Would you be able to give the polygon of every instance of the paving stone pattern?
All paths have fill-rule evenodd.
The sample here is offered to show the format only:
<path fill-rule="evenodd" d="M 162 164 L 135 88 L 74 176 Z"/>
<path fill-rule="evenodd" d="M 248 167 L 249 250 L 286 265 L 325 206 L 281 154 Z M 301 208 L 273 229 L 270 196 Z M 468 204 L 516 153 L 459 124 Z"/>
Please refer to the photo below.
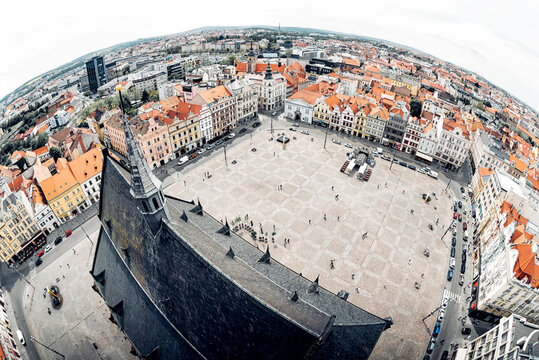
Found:
<path fill-rule="evenodd" d="M 218 219 L 233 220 L 240 216 L 244 224 L 252 224 L 260 236 L 260 223 L 270 242 L 272 257 L 311 280 L 320 274 L 320 285 L 335 293 L 342 289 L 350 292 L 349 301 L 380 317 L 392 316 L 394 323 L 393 327 L 383 333 L 372 355 L 371 359 L 421 359 L 430 335 L 421 320 L 439 305 L 442 295 L 449 256 L 450 233 L 446 234 L 444 244 L 441 238 L 452 219 L 452 198 L 443 194 L 444 186 L 441 182 L 396 164 L 389 170 L 390 163 L 379 158 L 368 183 L 360 181 L 339 171 L 346 158 L 347 148 L 334 144 L 328 139 L 327 150 L 323 149 L 323 139 L 286 131 L 291 140 L 283 149 L 282 144 L 269 140 L 270 134 L 262 129 L 250 138 L 245 138 L 227 148 L 228 168 L 225 164 L 223 149 L 216 150 L 209 160 L 188 172 L 171 175 L 165 182 L 168 186 L 164 193 L 187 200 L 199 198 L 204 209 Z M 421 194 L 434 191 L 438 197 L 429 204 L 423 202 Z M 431 317 L 425 321 L 431 330 L 435 319 Z M 254 241 L 245 231 L 240 233 L 248 241 Z M 424 249 L 430 250 L 430 258 L 423 255 Z M 266 244 L 258 242 L 260 248 L 265 249 Z M 429 230 L 428 224 L 433 224 L 434 231 Z M 271 241 L 274 225 L 276 234 Z M 414 286 L 417 281 L 420 285 L 419 290 Z M 209 171 L 211 178 L 204 176 Z M 285 247 L 285 238 L 290 240 Z M 334 259 L 334 268 L 329 267 Z"/>

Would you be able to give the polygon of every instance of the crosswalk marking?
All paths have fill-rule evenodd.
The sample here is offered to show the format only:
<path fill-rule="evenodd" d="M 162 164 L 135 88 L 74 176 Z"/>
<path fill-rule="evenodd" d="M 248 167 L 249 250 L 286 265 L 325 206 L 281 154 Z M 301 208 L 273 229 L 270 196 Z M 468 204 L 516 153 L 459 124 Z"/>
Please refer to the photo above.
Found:
<path fill-rule="evenodd" d="M 446 298 L 450 300 L 448 301 L 453 301 L 457 303 L 461 303 L 461 299 L 460 295 L 454 293 L 447 289 L 444 289 L 443 298 L 446 299 Z"/>
<path fill-rule="evenodd" d="M 32 261 L 29 265 L 30 269 L 30 274 L 29 272 L 30 278 L 30 279 L 34 279 L 37 275 L 37 273 L 35 265 Z"/>

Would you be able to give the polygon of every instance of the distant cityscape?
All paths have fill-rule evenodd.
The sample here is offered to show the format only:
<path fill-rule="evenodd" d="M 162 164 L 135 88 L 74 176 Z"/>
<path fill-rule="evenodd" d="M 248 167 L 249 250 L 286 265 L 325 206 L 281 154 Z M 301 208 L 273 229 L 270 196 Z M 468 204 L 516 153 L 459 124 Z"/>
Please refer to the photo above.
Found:
<path fill-rule="evenodd" d="M 118 339 L 125 333 L 127 353 L 118 356 L 92 341 L 81 340 L 80 350 L 91 343 L 101 358 L 139 357 L 156 359 L 195 358 L 321 358 L 539 359 L 539 178 L 538 159 L 539 113 L 478 75 L 426 54 L 385 41 L 325 33 L 246 28 L 202 31 L 168 36 L 96 53 L 81 62 L 46 73 L 0 102 L 0 251 L 4 320 L 0 325 L 0 352 L 8 359 L 56 358 L 53 338 L 40 348 L 37 335 L 29 336 L 34 298 L 60 299 L 48 284 L 31 284 L 52 269 L 46 259 L 76 254 L 88 238 L 88 265 L 77 259 L 99 297 L 95 304 L 105 304 Z M 387 214 L 419 231 L 412 246 L 390 245 L 403 253 L 403 262 L 376 252 L 383 247 L 374 245 L 361 251 L 387 264 L 377 291 L 383 292 L 393 276 L 388 267 L 417 269 L 393 290 L 399 296 L 413 290 L 425 297 L 424 308 L 417 309 L 413 325 L 404 324 L 397 308 L 376 308 L 361 297 L 368 288 L 361 272 L 376 261 L 348 260 L 353 272 L 340 275 L 341 258 L 324 258 L 324 265 L 296 267 L 284 252 L 289 240 L 278 238 L 279 220 L 304 237 L 317 237 L 310 227 L 326 224 L 329 212 L 352 193 L 385 191 L 396 184 L 386 202 L 381 196 L 355 203 L 352 210 L 338 210 L 337 222 L 358 210 L 354 231 L 330 230 L 353 249 L 361 242 L 348 234 L 357 231 L 375 244 L 385 236 L 381 228 L 389 228 L 385 215 L 361 215 L 361 206 Z M 228 172 L 232 160 L 247 163 L 249 156 L 268 155 L 249 164 L 249 171 L 265 171 L 265 162 L 287 160 L 295 146 L 311 153 L 284 181 L 317 179 L 331 195 L 331 208 L 320 202 L 316 221 L 306 208 L 292 214 L 303 222 L 301 226 L 276 216 L 285 200 L 267 199 L 256 204 L 272 207 L 273 232 L 268 230 L 269 216 L 253 222 L 248 213 L 260 211 L 254 203 L 238 218 L 200 200 L 210 181 L 220 181 L 214 160 L 218 150 Z M 329 150 L 342 171 L 318 179 L 312 164 L 321 148 Z M 334 187 L 344 175 L 358 189 L 339 194 Z M 236 179 L 213 189 L 215 199 L 233 189 Z M 431 216 L 424 227 L 405 217 L 422 212 Z M 309 202 L 306 194 L 285 193 L 300 204 Z M 389 338 L 404 340 L 408 331 L 414 343 L 396 346 Z M 191 186 L 195 173 L 204 168 L 203 181 Z M 307 255 L 296 249 L 295 262 L 308 262 Z M 245 189 L 256 199 L 260 186 Z M 143 322 L 158 325 L 142 334 Z M 287 339 L 286 331 L 297 336 L 295 345 Z M 395 199 L 396 194 L 415 198 L 406 201 Z M 249 141 L 242 154 L 233 151 Z M 49 275 L 61 287 L 60 275 Z M 212 290 L 223 288 L 230 298 Z M 335 275 L 322 276 L 319 267 Z M 27 284 L 34 289 L 23 298 Z M 439 258 L 443 263 L 421 263 Z M 425 280 L 432 269 L 431 285 Z M 62 302 L 70 297 L 66 289 Z"/>

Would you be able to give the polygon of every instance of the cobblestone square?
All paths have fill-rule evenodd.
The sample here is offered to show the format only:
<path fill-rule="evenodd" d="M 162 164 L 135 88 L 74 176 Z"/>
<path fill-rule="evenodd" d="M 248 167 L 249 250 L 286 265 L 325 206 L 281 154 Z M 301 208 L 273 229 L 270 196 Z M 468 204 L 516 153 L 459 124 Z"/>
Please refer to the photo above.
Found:
<path fill-rule="evenodd" d="M 335 293 L 342 289 L 350 293 L 348 301 L 383 318 L 391 315 L 395 325 L 383 333 L 372 355 L 371 359 L 420 359 L 430 335 L 421 320 L 439 305 L 445 281 L 448 247 L 440 240 L 451 220 L 452 199 L 443 194 L 444 186 L 440 181 L 395 164 L 390 171 L 390 163 L 379 158 L 368 183 L 360 181 L 339 171 L 346 158 L 347 147 L 334 144 L 328 139 L 327 150 L 323 148 L 323 138 L 284 131 L 291 140 L 284 148 L 279 142 L 267 140 L 272 136 L 266 129 L 260 129 L 250 137 L 238 139 L 226 149 L 227 165 L 222 147 L 196 165 L 191 165 L 166 179 L 165 193 L 187 200 L 199 198 L 204 210 L 221 221 L 248 217 L 247 224 L 253 223 L 253 228 L 260 234 L 260 225 L 268 241 L 272 257 L 311 280 L 320 275 L 320 284 Z M 266 248 L 266 243 L 253 241 L 246 232 L 239 232 L 245 240 L 262 249 Z M 429 205 L 423 202 L 421 194 L 435 192 L 437 196 Z M 425 322 L 431 328 L 435 320 L 431 317 Z M 424 249 L 430 250 L 430 257 L 424 257 Z M 212 178 L 205 178 L 205 172 L 210 172 Z M 435 227 L 432 232 L 428 227 L 429 223 Z M 451 239 L 446 234 L 445 243 Z M 421 288 L 414 288 L 417 281 Z"/>

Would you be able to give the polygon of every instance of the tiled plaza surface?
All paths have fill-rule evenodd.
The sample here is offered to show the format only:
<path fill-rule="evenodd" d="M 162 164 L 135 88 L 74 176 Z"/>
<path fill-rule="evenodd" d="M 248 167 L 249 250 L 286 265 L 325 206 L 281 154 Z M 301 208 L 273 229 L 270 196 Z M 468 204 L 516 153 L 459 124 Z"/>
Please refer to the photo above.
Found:
<path fill-rule="evenodd" d="M 131 345 L 119 328 L 109 320 L 110 312 L 108 307 L 100 296 L 92 289 L 93 279 L 89 273 L 92 263 L 98 235 L 97 231 L 88 235 L 93 242 L 94 246 L 87 239 L 81 242 L 74 247 L 75 252 L 69 250 L 59 258 L 47 266 L 46 271 L 40 271 L 32 281 L 36 289 L 31 300 L 32 291 L 27 287 L 28 296 L 24 304 L 27 322 L 30 332 L 37 341 L 62 354 L 67 359 L 137 359 L 130 353 Z M 59 310 L 53 310 L 49 296 L 43 297 L 43 289 L 53 285 L 58 286 L 63 299 L 63 304 Z M 42 359 L 60 359 L 60 356 L 36 343 L 35 345 Z M 51 308 L 51 315 L 47 313 L 47 308 Z M 48 261 L 46 253 L 44 262 Z"/>
<path fill-rule="evenodd" d="M 252 138 L 238 139 L 227 150 L 228 169 L 221 148 L 195 167 L 191 166 L 167 179 L 165 193 L 187 200 L 198 198 L 206 211 L 219 220 L 248 216 L 247 224 L 252 221 L 257 232 L 261 225 L 268 238 L 272 257 L 311 280 L 320 274 L 320 285 L 335 293 L 342 289 L 350 293 L 348 301 L 382 318 L 391 316 L 394 322 L 392 328 L 384 332 L 372 355 L 371 359 L 418 359 L 422 357 L 430 335 L 421 320 L 439 305 L 444 287 L 450 249 L 440 239 L 451 220 L 452 199 L 442 194 L 445 186 L 439 181 L 396 164 L 389 170 L 390 163 L 379 158 L 369 181 L 360 181 L 339 171 L 349 149 L 332 143 L 328 137 L 327 150 L 323 149 L 323 138 L 289 131 L 284 132 L 292 139 L 283 149 L 280 143 L 269 141 L 270 133 L 261 128 Z M 433 191 L 438 196 L 429 205 L 423 202 L 421 194 Z M 263 243 L 254 241 L 245 233 L 239 233 L 248 241 L 262 249 L 267 246 Z M 432 329 L 434 316 L 424 322 Z M 450 233 L 443 237 L 446 244 L 450 243 Z M 275 243 L 270 240 L 275 226 Z M 430 250 L 430 257 L 424 256 L 424 249 Z M 284 245 L 284 238 L 290 239 L 288 246 Z M 330 260 L 334 260 L 334 269 L 330 269 Z M 435 225 L 432 232 L 428 227 L 429 223 Z M 204 177 L 207 172 L 211 174 L 210 178 Z"/>

